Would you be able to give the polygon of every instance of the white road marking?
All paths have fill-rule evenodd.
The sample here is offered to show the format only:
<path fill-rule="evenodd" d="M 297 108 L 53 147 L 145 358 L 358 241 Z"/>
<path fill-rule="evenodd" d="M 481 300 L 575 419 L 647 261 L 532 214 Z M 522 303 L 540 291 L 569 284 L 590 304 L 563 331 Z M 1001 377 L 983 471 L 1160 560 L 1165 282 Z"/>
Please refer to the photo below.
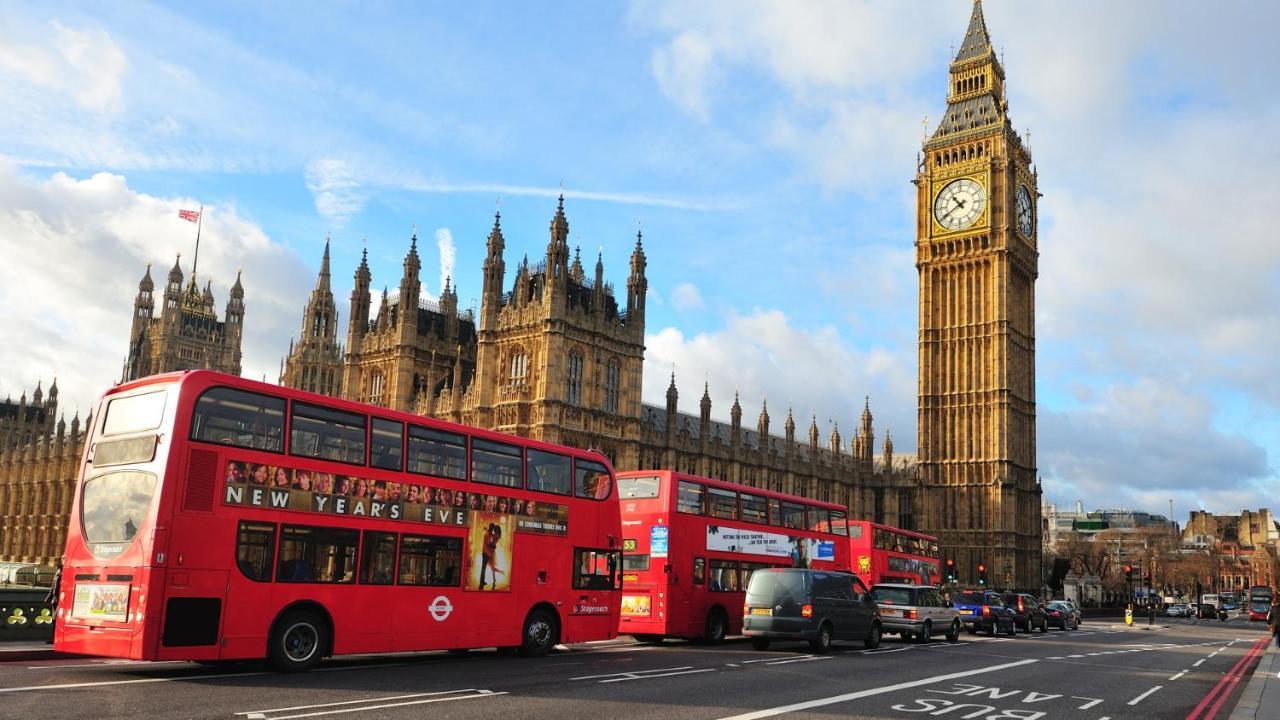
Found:
<path fill-rule="evenodd" d="M 442 702 L 493 697 L 509 694 L 505 692 L 495 692 L 487 690 L 476 690 L 473 694 L 431 698 L 393 703 L 388 703 L 306 713 L 273 717 L 269 720 L 295 720 L 299 718 L 304 718 L 392 708 Z M 265 720 L 264 714 L 254 716 L 247 716 L 247 720 Z"/>
<path fill-rule="evenodd" d="M 675 672 L 671 672 L 654 674 L 636 674 L 609 679 L 600 680 L 599 683 L 610 683 L 639 680 L 701 673 L 710 672 L 715 672 L 716 668 L 704 668 L 702 669 L 694 669 Z"/>
<path fill-rule="evenodd" d="M 615 677 L 622 675 L 633 675 L 641 673 L 664 672 L 685 670 L 692 669 L 693 666 L 678 666 L 680 667 L 664 668 L 632 672 L 628 673 L 616 673 L 574 677 L 570 678 L 571 681 L 597 679 Z"/>
<path fill-rule="evenodd" d="M 1169 680 L 1177 680 L 1188 672 L 1188 670 L 1184 670 L 1170 677 Z"/>
<path fill-rule="evenodd" d="M 56 684 L 50 685 L 0 688 L 0 693 L 6 693 L 28 691 L 57 690 L 90 687 L 95 687 L 166 682 L 192 680 L 228 678 L 269 675 L 274 673 L 262 671 L 254 672 L 207 674 L 171 677 L 89 682 Z"/>
<path fill-rule="evenodd" d="M 1126 703 L 1131 706 L 1133 706 L 1138 704 L 1147 697 L 1161 689 L 1164 686 L 1155 686 Z"/>
<path fill-rule="evenodd" d="M 1205 662 L 1205 659 L 1200 659 L 1193 663 L 1193 667 L 1197 667 L 1201 665 L 1201 664 Z"/>
<path fill-rule="evenodd" d="M 78 668 L 89 667 L 106 668 L 130 665 L 148 665 L 153 666 L 160 665 L 187 664 L 189 661 L 145 661 L 123 660 L 107 660 L 89 663 L 69 664 L 54 664 L 48 665 L 28 666 L 28 670 L 45 670 L 69 668 Z"/>
<path fill-rule="evenodd" d="M 481 692 L 475 689 L 463 689 L 428 693 L 421 693 L 387 697 L 372 698 L 328 703 L 317 704 L 251 711 L 238 712 L 233 714 L 259 718 L 270 713 L 285 712 L 326 707 L 332 707 L 365 703 L 382 702 L 405 699 L 466 693 Z"/>
<path fill-rule="evenodd" d="M 887 686 L 833 696 L 726 717 L 719 720 L 754 720 L 846 702 L 876 695 L 885 694 L 959 678 L 983 674 L 1036 663 L 1038 659 L 1027 659 L 988 667 L 936 676 Z"/>
<path fill-rule="evenodd" d="M 1217 655 L 1221 652 L 1221 649 L 1210 654 L 1208 657 L 1211 658 Z"/>
<path fill-rule="evenodd" d="M 778 660 L 766 663 L 768 665 L 778 665 L 794 663 L 834 659 L 830 656 L 809 656 L 790 659 Z"/>

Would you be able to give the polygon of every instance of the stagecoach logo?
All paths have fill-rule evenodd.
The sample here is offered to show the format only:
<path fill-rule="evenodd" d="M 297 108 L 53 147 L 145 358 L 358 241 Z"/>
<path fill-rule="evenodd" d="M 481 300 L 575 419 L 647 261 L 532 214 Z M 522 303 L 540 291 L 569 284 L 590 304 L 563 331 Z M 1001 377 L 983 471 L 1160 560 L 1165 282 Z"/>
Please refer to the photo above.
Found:
<path fill-rule="evenodd" d="M 585 615 L 602 615 L 609 614 L 610 610 L 609 606 L 605 605 L 600 605 L 585 603 L 577 603 L 574 607 L 574 614 Z"/>
<path fill-rule="evenodd" d="M 858 558 L 858 568 L 860 573 L 866 574 L 871 572 L 871 560 L 870 556 L 864 555 L 860 555 Z"/>
<path fill-rule="evenodd" d="M 445 595 L 441 595 L 434 598 L 428 608 L 431 615 L 435 621 L 442 622 L 450 616 L 453 610 L 453 607 L 449 599 Z"/>

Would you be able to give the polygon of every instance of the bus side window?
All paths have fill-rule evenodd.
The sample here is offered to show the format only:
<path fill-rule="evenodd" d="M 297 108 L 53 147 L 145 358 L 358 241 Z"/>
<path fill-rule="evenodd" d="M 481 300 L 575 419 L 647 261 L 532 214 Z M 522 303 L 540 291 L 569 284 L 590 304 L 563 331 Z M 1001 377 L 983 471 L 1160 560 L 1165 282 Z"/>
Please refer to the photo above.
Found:
<path fill-rule="evenodd" d="M 693 561 L 692 583 L 696 586 L 701 586 L 705 584 L 705 575 L 706 563 L 705 558 L 699 557 L 695 557 Z"/>
<path fill-rule="evenodd" d="M 270 582 L 275 548 L 276 525 L 268 523 L 241 521 L 238 528 L 236 554 L 238 568 L 248 579 L 260 582 Z"/>
<path fill-rule="evenodd" d="M 396 558 L 397 537 L 395 533 L 364 531 L 363 543 L 361 555 L 360 584 L 388 585 L 393 583 Z"/>
<path fill-rule="evenodd" d="M 295 401 L 292 405 L 290 451 L 293 455 L 324 459 L 359 465 L 366 465 L 366 416 L 302 403 Z"/>
<path fill-rule="evenodd" d="M 606 500 L 611 496 L 613 483 L 608 471 L 603 465 L 582 459 L 575 460 L 576 492 L 578 497 L 600 500 Z"/>
<path fill-rule="evenodd" d="M 402 470 L 403 424 L 374 417 L 372 422 L 370 463 L 373 467 L 397 471 Z"/>
<path fill-rule="evenodd" d="M 523 472 L 522 449 L 518 446 L 481 439 L 472 438 L 472 481 L 514 488 L 524 488 Z"/>
<path fill-rule="evenodd" d="M 207 390 L 198 400 L 193 414 L 190 439 L 280 453 L 283 448 L 285 399 L 223 387 Z"/>
<path fill-rule="evenodd" d="M 526 449 L 526 467 L 527 489 L 532 490 L 563 495 L 569 495 L 572 491 L 572 477 L 570 457 L 534 449 Z"/>

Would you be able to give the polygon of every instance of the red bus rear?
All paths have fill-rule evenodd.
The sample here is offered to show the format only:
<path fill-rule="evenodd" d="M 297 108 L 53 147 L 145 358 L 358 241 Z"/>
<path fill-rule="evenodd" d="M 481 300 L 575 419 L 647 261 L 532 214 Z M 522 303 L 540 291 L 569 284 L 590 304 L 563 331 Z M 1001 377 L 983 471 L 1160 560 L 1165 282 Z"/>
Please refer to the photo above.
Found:
<path fill-rule="evenodd" d="M 1250 621 L 1267 621 L 1273 598 L 1273 591 L 1270 586 L 1260 585 L 1250 586 L 1248 597 L 1248 609 Z"/>
<path fill-rule="evenodd" d="M 55 636 L 58 651 L 143 660 L 229 660 L 267 657 L 281 669 L 304 670 L 325 655 L 498 646 L 542 655 L 558 643 L 615 638 L 620 602 L 620 525 L 612 469 L 603 456 L 204 371 L 160 375 L 119 386 L 106 393 L 97 407 L 72 508 Z"/>
<path fill-rule="evenodd" d="M 939 585 L 941 581 L 937 538 L 924 534 L 866 521 L 851 521 L 848 525 L 850 552 L 854 572 L 869 586 L 879 583 L 907 583 L 923 585 Z"/>
<path fill-rule="evenodd" d="M 619 631 L 646 642 L 663 638 L 700 638 L 713 643 L 741 631 L 745 590 L 751 574 L 760 568 L 805 566 L 821 569 L 850 569 L 846 537 L 829 529 L 845 527 L 846 516 L 844 507 L 670 471 L 636 471 L 618 474 L 619 494 L 622 507 L 624 587 Z"/>

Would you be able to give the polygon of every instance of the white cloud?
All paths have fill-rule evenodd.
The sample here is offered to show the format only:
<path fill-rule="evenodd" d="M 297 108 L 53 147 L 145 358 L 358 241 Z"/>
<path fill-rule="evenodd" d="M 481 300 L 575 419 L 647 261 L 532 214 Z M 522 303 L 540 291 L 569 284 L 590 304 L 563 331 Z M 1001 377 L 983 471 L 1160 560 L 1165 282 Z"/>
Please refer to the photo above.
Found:
<path fill-rule="evenodd" d="M 346 161 L 333 158 L 316 158 L 306 165 L 306 186 L 313 196 L 316 210 L 337 227 L 342 227 L 350 217 L 358 213 L 363 207 L 365 200 L 365 194 L 359 181 Z"/>
<path fill-rule="evenodd" d="M 126 55 L 109 34 L 101 30 L 77 30 L 54 21 L 49 23 L 49 32 L 42 35 L 47 39 L 47 45 L 20 44 L 0 33 L 0 69 L 11 74 L 11 84 L 0 84 L 1 96 L 17 91 L 20 83 L 68 97 L 82 108 L 97 113 L 115 113 L 123 107 L 122 81 L 129 64 Z"/>
<path fill-rule="evenodd" d="M 652 59 L 652 66 L 655 77 L 662 91 L 674 102 L 688 112 L 703 119 L 707 119 L 708 111 L 707 86 L 713 51 L 708 42 L 699 34 L 686 32 L 677 36 L 666 46 L 655 50 Z"/>
<path fill-rule="evenodd" d="M 453 276 L 456 258 L 456 249 L 451 230 L 447 228 L 440 228 L 435 231 L 435 237 L 439 253 L 440 269 L 440 283 L 439 287 L 444 288 L 446 281 Z M 456 285 L 456 278 L 454 284 Z"/>
<path fill-rule="evenodd" d="M 788 406 L 793 407 L 800 436 L 807 432 L 808 418 L 815 413 L 824 444 L 830 436 L 830 420 L 839 425 L 846 447 L 860 415 L 865 396 L 870 395 L 878 442 L 888 427 L 902 440 L 910 440 L 915 422 L 915 378 L 912 358 L 898 356 L 883 348 L 860 349 L 849 346 L 832 326 L 804 329 L 793 326 L 785 314 L 776 310 L 757 310 L 749 315 L 730 315 L 721 329 L 689 337 L 672 326 L 646 335 L 644 401 L 663 406 L 673 364 L 681 393 L 680 410 L 696 413 L 704 379 L 709 381 L 715 418 L 727 419 L 735 390 L 740 392 L 745 424 L 754 427 L 761 400 L 769 399 L 772 432 L 781 433 Z"/>
<path fill-rule="evenodd" d="M 702 309 L 704 306 L 704 301 L 698 287 L 690 283 L 682 283 L 673 288 L 670 295 L 671 306 L 678 311 L 689 311 Z"/>
<path fill-rule="evenodd" d="M 124 177 L 103 172 L 81 180 L 59 173 L 41 180 L 21 175 L 10 161 L 0 161 L 0 256 L 10 258 L 21 271 L 10 273 L 0 288 L 0 303 L 13 310 L 0 316 L 0 335 L 8 340 L 0 348 L 0 388 L 17 396 L 19 388 L 30 388 L 38 378 L 57 374 L 64 410 L 79 408 L 83 415 L 95 398 L 119 379 L 128 344 L 132 305 L 146 264 L 152 262 L 151 277 L 161 289 L 177 252 L 184 253 L 184 271 L 189 274 L 194 241 L 193 226 L 177 217 L 177 209 L 200 204 L 193 198 L 163 198 L 132 191 Z M 299 331 L 301 320 L 300 306 L 315 275 L 294 254 L 269 238 L 256 224 L 243 218 L 232 204 L 206 201 L 199 260 L 199 277 L 212 280 L 220 316 L 239 268 L 243 270 L 246 310 L 243 375 L 274 380 L 288 339 Z"/>

